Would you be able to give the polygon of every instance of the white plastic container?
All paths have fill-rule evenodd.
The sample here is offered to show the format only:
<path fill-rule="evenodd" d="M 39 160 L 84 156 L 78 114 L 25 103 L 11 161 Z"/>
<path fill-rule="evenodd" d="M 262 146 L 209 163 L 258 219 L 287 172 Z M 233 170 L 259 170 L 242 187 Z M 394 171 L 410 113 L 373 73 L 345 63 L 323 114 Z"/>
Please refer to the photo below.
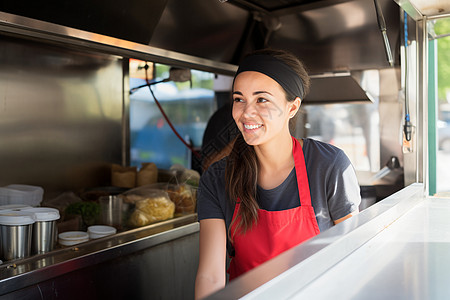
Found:
<path fill-rule="evenodd" d="M 32 245 L 31 249 L 33 254 L 39 254 L 48 252 L 54 249 L 56 243 L 57 235 L 57 227 L 56 222 L 60 217 L 59 211 L 55 208 L 43 207 L 34 207 L 36 208 L 21 209 L 21 211 L 34 213 L 36 222 L 33 226 Z"/>
<path fill-rule="evenodd" d="M 69 232 L 60 233 L 58 236 L 58 243 L 64 246 L 71 246 L 85 242 L 89 240 L 89 236 L 87 232 L 79 231 L 67 231 Z"/>
<path fill-rule="evenodd" d="M 29 185 L 15 184 L 11 184 L 0 188 L 0 205 L 17 204 L 23 204 L 28 205 L 34 207 L 39 206 L 42 201 L 44 191 L 42 187 Z"/>
<path fill-rule="evenodd" d="M 92 239 L 96 239 L 115 234 L 117 231 L 117 229 L 111 226 L 101 225 L 95 225 L 93 226 L 89 226 L 88 229 L 89 238 Z"/>

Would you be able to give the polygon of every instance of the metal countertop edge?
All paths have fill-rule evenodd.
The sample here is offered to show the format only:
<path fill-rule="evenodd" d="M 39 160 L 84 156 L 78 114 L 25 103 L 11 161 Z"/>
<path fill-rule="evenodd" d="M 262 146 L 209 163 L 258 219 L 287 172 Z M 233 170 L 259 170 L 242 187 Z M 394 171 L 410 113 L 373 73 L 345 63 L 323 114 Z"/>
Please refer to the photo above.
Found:
<path fill-rule="evenodd" d="M 193 222 L 193 223 L 185 225 L 149 236 L 130 241 L 103 249 L 88 253 L 44 267 L 0 280 L 0 296 L 11 292 L 61 275 L 75 270 L 83 268 L 138 251 L 155 246 L 162 243 L 195 233 L 199 231 L 199 222 Z M 77 249 L 76 245 L 69 249 Z"/>

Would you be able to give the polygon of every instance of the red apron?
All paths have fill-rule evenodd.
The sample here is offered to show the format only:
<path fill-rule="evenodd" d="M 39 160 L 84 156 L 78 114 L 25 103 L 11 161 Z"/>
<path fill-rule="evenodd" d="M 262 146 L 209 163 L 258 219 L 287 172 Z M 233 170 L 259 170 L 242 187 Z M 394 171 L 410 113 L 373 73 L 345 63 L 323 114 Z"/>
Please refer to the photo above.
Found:
<path fill-rule="evenodd" d="M 300 202 L 301 205 L 295 208 L 279 211 L 267 211 L 262 209 L 258 209 L 258 220 L 257 224 L 252 226 L 245 234 L 237 233 L 233 235 L 233 244 L 235 251 L 235 255 L 232 259 L 228 271 L 230 275 L 230 280 L 235 278 L 287 250 L 316 235 L 320 232 L 311 202 L 309 187 L 304 157 L 301 144 L 293 137 L 293 154 L 297 178 Z M 240 206 L 239 199 L 236 204 L 233 216 L 233 221 L 236 217 Z M 231 234 L 235 233 L 235 227 L 239 220 L 237 220 L 231 228 Z"/>

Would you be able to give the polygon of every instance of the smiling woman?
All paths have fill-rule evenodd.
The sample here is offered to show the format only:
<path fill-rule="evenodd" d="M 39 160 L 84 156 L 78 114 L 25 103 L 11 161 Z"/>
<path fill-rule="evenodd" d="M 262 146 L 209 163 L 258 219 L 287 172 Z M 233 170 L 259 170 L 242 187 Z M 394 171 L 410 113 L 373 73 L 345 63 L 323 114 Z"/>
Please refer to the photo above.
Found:
<path fill-rule="evenodd" d="M 295 115 L 300 106 L 300 97 L 291 102 L 285 101 L 285 94 L 281 86 L 268 76 L 258 72 L 249 71 L 240 74 L 236 77 L 233 94 L 233 106 L 232 115 L 246 142 L 250 145 L 256 145 L 274 137 L 278 137 L 281 140 L 284 136 L 276 136 L 280 133 L 289 135 L 289 130 L 283 130 L 288 128 L 288 123 L 291 117 Z"/>
<path fill-rule="evenodd" d="M 201 298 L 223 287 L 226 281 L 225 270 L 226 249 L 232 258 L 228 271 L 231 280 L 285 251 L 314 236 L 358 212 L 360 200 L 359 187 L 354 170 L 344 152 L 333 146 L 310 139 L 297 140 L 290 135 L 289 124 L 299 109 L 302 101 L 309 89 L 309 78 L 302 63 L 292 54 L 277 50 L 260 50 L 244 58 L 234 78 L 232 116 L 240 132 L 235 140 L 230 155 L 211 165 L 202 176 L 198 192 L 198 217 L 200 221 L 200 257 L 196 283 L 196 297 Z"/>

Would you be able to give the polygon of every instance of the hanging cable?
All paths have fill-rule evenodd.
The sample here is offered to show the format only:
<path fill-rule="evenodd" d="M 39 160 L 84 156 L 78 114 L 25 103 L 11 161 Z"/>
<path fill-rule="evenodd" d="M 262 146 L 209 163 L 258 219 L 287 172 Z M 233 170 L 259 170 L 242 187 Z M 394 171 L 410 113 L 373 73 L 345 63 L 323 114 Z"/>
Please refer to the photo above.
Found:
<path fill-rule="evenodd" d="M 197 158 L 201 158 L 200 154 L 196 151 L 193 148 L 193 147 L 184 140 L 177 131 L 164 111 L 162 107 L 154 94 L 154 93 L 151 87 L 152 85 L 160 83 L 169 81 L 169 79 L 165 79 L 161 81 L 154 82 L 150 82 L 148 78 L 148 66 L 146 63 L 145 68 L 145 79 L 147 84 L 137 87 L 131 90 L 135 90 L 142 87 L 148 86 L 149 90 L 153 97 L 155 102 L 164 118 L 172 130 L 175 134 L 186 147 L 191 150 L 191 151 Z"/>
<path fill-rule="evenodd" d="M 130 95 L 137 91 L 138 90 L 144 87 L 149 86 L 160 83 L 167 82 L 169 81 L 169 79 L 165 79 L 163 80 L 151 82 L 147 81 L 147 83 L 133 88 L 131 89 L 130 90 Z M 148 66 L 147 64 L 146 66 Z"/>
<path fill-rule="evenodd" d="M 407 55 L 408 35 L 407 14 L 405 10 L 404 15 L 404 40 L 405 46 L 404 44 L 405 54 L 405 121 L 404 126 L 403 128 L 406 141 L 411 141 L 412 125 L 411 121 L 410 120 L 409 105 L 408 94 L 407 96 L 408 86 L 407 87 L 408 80 Z"/>

